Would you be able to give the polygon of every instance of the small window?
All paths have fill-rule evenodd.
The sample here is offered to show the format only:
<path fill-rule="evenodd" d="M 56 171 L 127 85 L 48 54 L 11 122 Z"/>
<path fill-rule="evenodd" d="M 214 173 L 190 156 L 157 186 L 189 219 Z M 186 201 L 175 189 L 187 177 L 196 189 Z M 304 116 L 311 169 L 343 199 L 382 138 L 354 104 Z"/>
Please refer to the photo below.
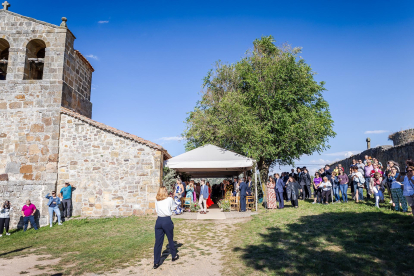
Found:
<path fill-rule="evenodd" d="M 27 44 L 26 51 L 26 57 L 24 75 L 24 80 L 42 80 L 44 67 L 45 52 L 46 46 L 42 40 L 36 39 L 31 41 Z"/>
<path fill-rule="evenodd" d="M 0 38 L 0 80 L 6 80 L 7 71 L 9 55 L 9 50 L 10 46 L 8 42 L 4 39 Z"/>

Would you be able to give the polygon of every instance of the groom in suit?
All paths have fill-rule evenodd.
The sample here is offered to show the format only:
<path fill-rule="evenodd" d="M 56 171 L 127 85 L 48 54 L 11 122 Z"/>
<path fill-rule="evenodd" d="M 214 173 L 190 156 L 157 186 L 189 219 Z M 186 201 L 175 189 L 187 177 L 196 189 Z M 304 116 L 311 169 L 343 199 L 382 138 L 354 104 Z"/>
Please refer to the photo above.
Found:
<path fill-rule="evenodd" d="M 245 181 L 245 178 L 243 178 L 243 181 L 240 180 L 239 188 L 240 192 L 240 206 L 241 212 L 245 212 L 246 210 L 246 201 L 247 189 L 248 187 Z"/>
<path fill-rule="evenodd" d="M 201 185 L 199 199 L 199 205 L 201 210 L 200 214 L 205 214 L 209 211 L 207 211 L 207 206 L 206 202 L 209 195 L 209 192 L 208 187 L 209 186 L 205 185 L 205 180 L 201 180 Z M 203 209 L 203 205 L 204 203 L 204 207 Z"/>

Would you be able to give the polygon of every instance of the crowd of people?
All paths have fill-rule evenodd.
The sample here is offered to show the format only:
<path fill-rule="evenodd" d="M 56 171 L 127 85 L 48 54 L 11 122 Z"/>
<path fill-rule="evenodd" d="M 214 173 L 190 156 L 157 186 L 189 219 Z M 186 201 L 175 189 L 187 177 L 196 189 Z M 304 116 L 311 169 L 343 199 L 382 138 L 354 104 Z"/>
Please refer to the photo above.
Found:
<path fill-rule="evenodd" d="M 209 212 L 207 209 L 209 208 L 219 200 L 224 198 L 228 199 L 232 196 L 240 197 L 241 207 L 241 211 L 245 211 L 242 198 L 248 196 L 252 196 L 252 182 L 251 177 L 244 178 L 234 178 L 233 183 L 230 179 L 225 179 L 219 184 L 210 185 L 209 181 L 201 180 L 198 182 L 193 181 L 195 180 L 183 181 L 178 178 L 171 194 L 170 195 L 174 200 L 177 207 L 174 211 L 173 215 L 179 215 L 186 211 L 190 211 L 190 208 L 187 208 L 193 204 L 199 204 L 201 214 L 205 214 Z M 181 204 L 183 198 L 184 204 Z M 180 206 L 188 206 L 184 208 Z"/>
<path fill-rule="evenodd" d="M 380 208 L 379 203 L 385 203 L 385 191 L 390 198 L 389 204 L 392 204 L 395 211 L 407 212 L 409 206 L 414 216 L 414 177 L 413 175 L 414 163 L 411 159 L 407 160 L 404 169 L 400 169 L 399 164 L 392 160 L 388 161 L 386 167 L 375 158 L 366 155 L 364 160 L 359 160 L 353 159 L 348 174 L 340 163 L 332 169 L 327 165 L 316 172 L 312 178 L 306 167 L 294 169 L 290 172 L 276 173 L 267 180 L 267 208 L 272 209 L 284 209 L 284 201 L 290 201 L 295 208 L 298 208 L 298 198 L 304 200 L 313 198 L 313 204 L 348 203 L 348 189 L 350 189 L 352 200 L 359 202 L 373 198 L 377 208 Z M 311 186 L 313 189 L 313 194 L 311 191 Z M 364 189 L 366 197 L 364 199 Z"/>
<path fill-rule="evenodd" d="M 69 218 L 71 217 L 72 195 L 72 191 L 73 187 L 69 183 L 65 183 L 65 187 L 62 188 L 59 194 L 53 191 L 44 197 L 48 200 L 47 204 L 49 213 L 49 223 L 50 227 L 53 227 L 54 214 L 56 216 L 58 225 L 62 225 L 62 220 L 61 209 L 62 209 L 64 217 Z M 37 207 L 32 203 L 30 199 L 27 199 L 21 210 L 21 214 L 23 225 L 23 231 L 27 230 L 29 222 L 33 229 L 38 230 L 38 226 L 36 222 L 35 215 L 37 211 Z M 6 200 L 0 207 L 0 237 L 4 236 L 3 235 L 5 229 L 6 235 L 10 235 L 9 230 L 10 221 L 11 213 L 13 209 L 12 205 L 10 201 Z"/>

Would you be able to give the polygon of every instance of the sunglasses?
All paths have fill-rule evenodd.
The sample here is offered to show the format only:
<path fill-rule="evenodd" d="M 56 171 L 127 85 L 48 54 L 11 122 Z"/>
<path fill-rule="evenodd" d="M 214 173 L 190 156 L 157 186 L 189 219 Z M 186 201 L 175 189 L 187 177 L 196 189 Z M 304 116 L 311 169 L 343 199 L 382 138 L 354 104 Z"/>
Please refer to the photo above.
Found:
<path fill-rule="evenodd" d="M 413 170 L 407 170 L 407 172 L 413 172 Z"/>

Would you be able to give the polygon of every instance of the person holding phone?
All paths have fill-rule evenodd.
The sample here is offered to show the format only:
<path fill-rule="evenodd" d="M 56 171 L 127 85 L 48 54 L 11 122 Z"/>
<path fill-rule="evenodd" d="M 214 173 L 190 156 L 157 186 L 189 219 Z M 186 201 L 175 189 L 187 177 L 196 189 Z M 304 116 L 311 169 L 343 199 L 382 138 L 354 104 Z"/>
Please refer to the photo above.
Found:
<path fill-rule="evenodd" d="M 11 206 L 10 201 L 6 200 L 2 205 L 0 209 L 0 237 L 2 237 L 4 229 L 4 227 L 6 231 L 6 235 L 10 235 L 9 231 L 10 217 L 10 212 L 12 211 L 12 207 Z"/>
<path fill-rule="evenodd" d="M 58 218 L 58 225 L 62 225 L 61 220 L 61 214 L 59 208 L 59 204 L 61 203 L 61 199 L 60 198 L 56 196 L 56 192 L 52 190 L 52 194 L 53 195 L 49 196 L 50 193 L 49 192 L 46 196 L 46 198 L 49 199 L 47 206 L 48 205 L 49 212 L 50 226 L 51 228 L 53 225 L 53 212 L 55 212 L 55 213 Z"/>

